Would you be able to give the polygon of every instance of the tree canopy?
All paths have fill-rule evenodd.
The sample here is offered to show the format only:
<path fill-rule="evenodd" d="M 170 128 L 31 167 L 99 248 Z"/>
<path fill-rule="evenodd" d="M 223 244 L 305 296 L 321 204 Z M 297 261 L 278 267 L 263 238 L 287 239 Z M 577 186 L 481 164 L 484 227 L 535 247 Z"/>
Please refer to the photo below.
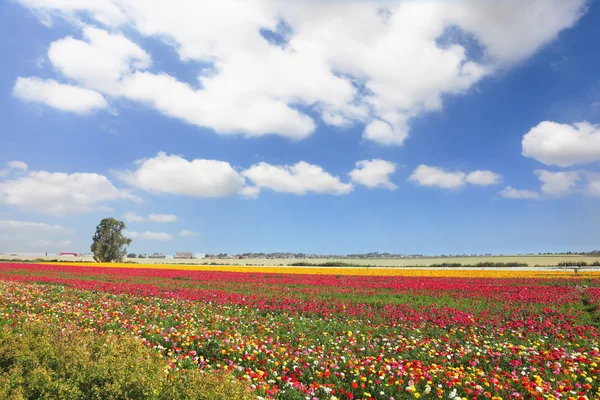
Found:
<path fill-rule="evenodd" d="M 124 222 L 111 218 L 104 218 L 99 224 L 93 237 L 93 242 L 91 246 L 91 250 L 94 255 L 94 259 L 98 262 L 121 262 L 127 253 L 127 246 L 131 244 L 132 239 L 125 237 L 122 232 L 126 227 Z"/>

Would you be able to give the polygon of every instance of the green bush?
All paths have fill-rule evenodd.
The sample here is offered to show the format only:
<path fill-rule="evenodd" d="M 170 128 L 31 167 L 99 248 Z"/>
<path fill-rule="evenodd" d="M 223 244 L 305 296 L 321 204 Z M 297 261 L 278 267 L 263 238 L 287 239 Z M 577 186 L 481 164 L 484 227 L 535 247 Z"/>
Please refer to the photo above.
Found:
<path fill-rule="evenodd" d="M 162 356 L 145 347 L 136 338 L 115 336 L 72 333 L 37 325 L 20 330 L 8 327 L 0 328 L 0 399 L 49 399 L 72 400 L 97 399 L 150 399 L 155 400 L 178 399 L 249 399 L 253 396 L 229 375 L 208 373 L 204 374 L 198 370 L 170 370 L 166 373 L 167 362 Z"/>
<path fill-rule="evenodd" d="M 562 262 L 558 263 L 558 266 L 577 267 L 597 266 L 600 266 L 600 262 L 599 261 L 591 262 L 593 263 L 588 263 L 584 261 L 579 261 L 575 262 L 573 261 L 571 262 Z"/>
<path fill-rule="evenodd" d="M 360 264 L 337 261 L 331 261 L 315 263 L 304 261 L 289 263 L 288 266 L 299 266 L 322 267 L 352 267 L 369 268 L 371 267 L 390 268 L 449 268 L 474 267 L 481 268 L 502 268 L 523 267 L 527 267 L 528 263 L 516 262 L 482 262 L 475 264 L 447 263 L 439 263 L 427 265 L 399 265 L 395 266 L 391 265 L 387 266 L 381 265 Z"/>

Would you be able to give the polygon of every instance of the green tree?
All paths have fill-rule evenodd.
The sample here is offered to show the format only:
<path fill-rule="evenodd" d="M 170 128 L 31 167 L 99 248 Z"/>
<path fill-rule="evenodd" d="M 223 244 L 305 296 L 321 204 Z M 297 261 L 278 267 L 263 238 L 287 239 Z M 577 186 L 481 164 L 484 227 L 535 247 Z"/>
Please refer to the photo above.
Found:
<path fill-rule="evenodd" d="M 96 231 L 93 237 L 93 243 L 90 248 L 94 255 L 94 260 L 98 262 L 118 262 L 122 261 L 126 254 L 127 246 L 131 244 L 132 240 L 123 236 L 122 232 L 126 227 L 124 223 L 113 218 L 106 218 L 101 220 L 100 224 L 96 227 Z"/>

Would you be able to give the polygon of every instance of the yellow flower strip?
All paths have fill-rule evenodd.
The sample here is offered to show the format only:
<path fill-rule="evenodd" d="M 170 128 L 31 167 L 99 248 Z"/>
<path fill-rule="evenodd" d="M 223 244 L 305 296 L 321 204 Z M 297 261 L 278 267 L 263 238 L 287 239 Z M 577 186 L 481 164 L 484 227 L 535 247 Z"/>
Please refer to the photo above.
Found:
<path fill-rule="evenodd" d="M 103 267 L 145 269 L 154 269 L 192 271 L 208 271 L 256 273 L 291 274 L 340 275 L 375 276 L 396 276 L 451 277 L 474 278 L 571 278 L 575 277 L 584 278 L 600 278 L 600 271 L 580 272 L 576 275 L 572 269 L 545 271 L 523 270 L 462 269 L 393 268 L 329 267 L 280 267 L 275 266 L 195 265 L 157 264 L 101 263 L 76 263 L 62 262 L 51 264 L 93 267 Z"/>

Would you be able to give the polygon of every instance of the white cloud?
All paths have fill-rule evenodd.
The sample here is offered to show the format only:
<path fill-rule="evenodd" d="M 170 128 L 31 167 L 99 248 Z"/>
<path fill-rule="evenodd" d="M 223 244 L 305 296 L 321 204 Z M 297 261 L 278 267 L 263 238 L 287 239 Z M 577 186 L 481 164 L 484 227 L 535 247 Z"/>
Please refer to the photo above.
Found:
<path fill-rule="evenodd" d="M 304 110 L 313 109 L 326 124 L 342 127 L 365 123 L 364 138 L 388 145 L 401 145 L 409 133 L 408 121 L 427 112 L 440 110 L 443 96 L 465 93 L 483 78 L 502 68 L 526 58 L 555 38 L 560 31 L 575 24 L 585 9 L 585 0 L 508 1 L 498 2 L 481 0 L 381 1 L 359 0 L 351 2 L 310 0 L 303 2 L 277 0 L 244 2 L 224 0 L 218 2 L 107 0 L 18 0 L 48 21 L 50 16 L 61 15 L 81 25 L 90 20 L 97 20 L 110 30 L 137 31 L 131 35 L 159 38 L 172 47 L 183 61 L 199 61 L 198 89 L 168 75 L 143 71 L 150 61 L 147 53 L 120 35 L 84 28 L 84 41 L 71 38 L 62 39 L 50 46 L 49 57 L 55 68 L 71 79 L 112 96 L 120 96 L 147 104 L 165 114 L 224 134 L 239 133 L 249 136 L 275 134 L 301 140 L 315 131 L 316 124 Z M 448 33 L 449 28 L 473 37 L 484 50 L 482 59 L 471 58 L 468 49 Z M 271 44 L 260 33 L 261 29 L 269 29 L 280 34 L 285 43 Z"/>
<path fill-rule="evenodd" d="M 520 189 L 516 189 L 510 186 L 508 186 L 501 190 L 498 194 L 502 197 L 512 199 L 531 199 L 536 200 L 541 198 L 538 193 L 533 191 Z"/>
<path fill-rule="evenodd" d="M 7 220 L 0 220 L 0 251 L 7 252 L 34 252 L 63 251 L 73 244 L 71 240 L 66 238 L 74 234 L 73 230 L 65 228 L 60 225 L 52 225 L 44 223 L 23 221 Z"/>
<path fill-rule="evenodd" d="M 125 22 L 126 17 L 119 5 L 113 2 L 104 0 L 18 0 L 25 6 L 33 10 L 45 24 L 51 25 L 51 16 L 66 16 L 73 19 L 82 11 L 89 12 L 95 19 L 104 24 L 112 25 Z"/>
<path fill-rule="evenodd" d="M 587 173 L 587 182 L 586 193 L 593 196 L 600 197 L 600 174 L 598 173 Z"/>
<path fill-rule="evenodd" d="M 474 35 L 477 40 L 484 46 L 487 56 L 502 64 L 517 62 L 522 60 L 534 53 L 542 46 L 552 41 L 561 30 L 574 26 L 586 9 L 586 0 L 570 0 L 530 1 L 524 2 L 520 0 L 492 1 L 480 0 L 467 0 L 453 3 L 451 12 L 455 12 L 451 18 L 461 27 Z M 510 32 L 505 28 L 510 25 Z"/>
<path fill-rule="evenodd" d="M 176 215 L 166 214 L 151 214 L 148 216 L 148 220 L 152 222 L 163 223 L 177 222 L 178 220 L 177 216 Z"/>
<path fill-rule="evenodd" d="M 49 46 L 48 57 L 54 68 L 66 76 L 89 88 L 113 95 L 118 95 L 122 90 L 121 79 L 139 69 L 146 69 L 150 64 L 150 56 L 136 44 L 119 34 L 111 34 L 107 31 L 91 27 L 85 27 L 82 32 L 86 41 L 76 39 L 69 37 L 55 41 Z"/>
<path fill-rule="evenodd" d="M 481 170 L 477 170 L 469 173 L 466 177 L 465 182 L 476 185 L 485 186 L 499 184 L 502 182 L 502 175 L 495 173 L 491 171 Z"/>
<path fill-rule="evenodd" d="M 0 180 L 0 203 L 18 207 L 24 210 L 59 215 L 106 210 L 108 202 L 120 200 L 139 200 L 137 197 L 124 190 L 117 189 L 105 176 L 94 173 L 55 173 L 44 171 L 31 171 L 25 175 L 9 180 Z"/>
<path fill-rule="evenodd" d="M 423 186 L 438 187 L 446 189 L 455 189 L 463 187 L 465 184 L 466 173 L 460 171 L 450 172 L 437 167 L 434 167 L 420 164 L 413 172 L 409 178 L 409 180 L 413 181 Z"/>
<path fill-rule="evenodd" d="M 408 128 L 403 124 L 399 124 L 394 128 L 388 123 L 381 120 L 375 120 L 366 125 L 363 134 L 363 138 L 369 140 L 385 145 L 401 145 L 408 136 Z"/>
<path fill-rule="evenodd" d="M 164 232 L 155 232 L 147 231 L 143 232 L 129 231 L 124 231 L 124 235 L 132 239 L 152 240 L 161 241 L 169 241 L 174 238 L 169 234 Z"/>
<path fill-rule="evenodd" d="M 542 193 L 552 196 L 561 196 L 570 194 L 574 191 L 580 178 L 580 174 L 579 171 L 560 172 L 553 172 L 539 169 L 534 171 L 535 173 L 542 184 L 541 189 Z"/>
<path fill-rule="evenodd" d="M 352 191 L 352 184 L 341 182 L 339 178 L 328 173 L 319 166 L 310 164 L 302 161 L 290 166 L 282 166 L 272 165 L 262 162 L 253 166 L 239 173 L 227 162 L 215 160 L 196 159 L 189 161 L 178 155 L 168 155 L 161 151 L 155 157 L 138 161 L 136 171 L 115 171 L 116 175 L 126 183 L 149 192 L 182 195 L 198 197 L 224 197 L 236 194 L 251 198 L 256 198 L 262 189 L 271 189 L 277 192 L 304 194 L 308 193 L 329 194 L 346 194 Z M 247 185 L 246 178 L 251 181 L 254 185 Z"/>
<path fill-rule="evenodd" d="M 246 186 L 240 190 L 240 194 L 245 197 L 251 199 L 256 199 L 260 193 L 261 189 L 259 187 L 255 186 Z"/>
<path fill-rule="evenodd" d="M 356 168 L 349 173 L 352 181 L 370 188 L 382 187 L 393 190 L 399 187 L 390 181 L 390 175 L 394 173 L 396 169 L 396 164 L 388 161 L 377 159 L 368 161 L 367 159 L 356 163 Z"/>
<path fill-rule="evenodd" d="M 194 237 L 199 236 L 199 233 L 197 232 L 192 231 L 188 230 L 182 230 L 179 235 L 179 236 L 184 237 Z"/>
<path fill-rule="evenodd" d="M 104 97 L 99 93 L 90 89 L 60 83 L 54 80 L 45 80 L 35 77 L 23 78 L 25 77 L 18 77 L 13 90 L 13 95 L 21 100 L 42 103 L 59 110 L 72 112 L 78 114 L 86 114 L 98 109 L 103 109 L 108 108 L 108 104 Z"/>
<path fill-rule="evenodd" d="M 446 189 L 458 189 L 464 187 L 467 183 L 480 186 L 485 186 L 499 184 L 502 180 L 502 176 L 491 171 L 483 170 L 478 170 L 468 173 L 461 171 L 448 171 L 438 167 L 420 164 L 413 172 L 408 179 L 422 186 L 436 187 Z"/>
<path fill-rule="evenodd" d="M 9 161 L 7 164 L 7 168 L 1 169 L 0 170 L 0 178 L 5 177 L 12 173 L 13 171 L 20 172 L 22 173 L 27 171 L 28 167 L 29 166 L 25 163 L 21 161 L 13 160 L 14 161 Z"/>
<path fill-rule="evenodd" d="M 28 165 L 25 163 L 21 161 L 14 160 L 8 162 L 8 168 L 13 170 L 26 171 L 28 170 Z"/>
<path fill-rule="evenodd" d="M 350 193 L 353 188 L 351 184 L 341 182 L 339 178 L 328 173 L 319 166 L 302 161 L 293 165 L 287 166 L 272 165 L 262 162 L 254 165 L 241 173 L 252 181 L 257 187 L 270 189 L 277 192 L 299 194 L 301 195 L 309 193 L 342 195 Z"/>
<path fill-rule="evenodd" d="M 198 197 L 223 197 L 239 193 L 244 189 L 245 181 L 243 177 L 233 169 L 229 163 L 223 161 L 200 159 L 189 161 L 178 155 L 168 155 L 163 152 L 160 152 L 153 158 L 138 161 L 138 168 L 134 171 L 125 171 L 117 172 L 117 176 L 122 180 L 131 185 L 149 192 L 158 193 L 182 195 Z"/>
<path fill-rule="evenodd" d="M 558 123 L 550 121 L 544 121 L 535 126 L 522 139 L 522 154 L 548 165 L 554 165 L 565 167 L 577 164 L 585 164 L 600 161 L 600 125 L 594 125 L 587 122 L 581 122 L 571 125 Z"/>
<path fill-rule="evenodd" d="M 231 134 L 242 133 L 248 136 L 261 136 L 269 134 L 276 134 L 293 139 L 303 139 L 312 133 L 316 125 L 310 117 L 290 107 L 283 102 L 269 97 L 249 98 L 243 96 L 228 98 L 226 93 L 222 92 L 220 88 L 212 89 L 217 93 L 211 94 L 205 93 L 206 89 L 198 91 L 168 75 L 159 75 L 143 72 L 138 72 L 127 79 L 123 84 L 123 96 L 152 106 L 166 115 L 182 119 L 191 124 L 203 127 L 209 127 L 222 134 Z"/>
<path fill-rule="evenodd" d="M 136 213 L 132 211 L 130 211 L 123 214 L 123 219 L 124 219 L 128 222 L 134 222 L 132 223 L 141 222 L 144 220 L 143 216 L 141 216 Z"/>

